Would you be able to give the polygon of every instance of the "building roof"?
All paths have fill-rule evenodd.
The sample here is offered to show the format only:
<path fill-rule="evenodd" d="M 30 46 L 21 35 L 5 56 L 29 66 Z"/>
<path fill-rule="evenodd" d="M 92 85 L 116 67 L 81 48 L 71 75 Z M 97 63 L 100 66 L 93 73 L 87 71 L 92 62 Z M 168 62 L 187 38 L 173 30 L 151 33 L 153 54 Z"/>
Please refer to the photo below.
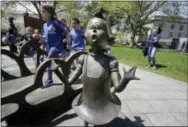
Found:
<path fill-rule="evenodd" d="M 159 16 L 155 16 L 154 19 L 151 20 L 156 21 L 161 21 L 165 22 L 178 23 L 187 24 L 188 23 L 188 19 L 184 18 L 176 17 L 171 17 Z"/>
<path fill-rule="evenodd" d="M 166 21 L 171 22 L 184 23 L 188 23 L 188 18 L 182 17 L 174 17 L 176 16 L 172 17 L 171 17 L 164 13 L 160 11 L 157 11 L 155 12 L 149 16 L 150 19 L 154 21 Z"/>

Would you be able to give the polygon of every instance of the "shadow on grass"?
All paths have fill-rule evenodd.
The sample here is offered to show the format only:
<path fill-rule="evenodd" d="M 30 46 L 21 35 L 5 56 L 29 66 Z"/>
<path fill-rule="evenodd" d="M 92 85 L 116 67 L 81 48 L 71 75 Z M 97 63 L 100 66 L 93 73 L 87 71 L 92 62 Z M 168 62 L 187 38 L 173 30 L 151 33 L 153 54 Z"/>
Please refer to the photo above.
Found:
<path fill-rule="evenodd" d="M 166 65 L 156 64 L 156 65 L 158 69 L 161 68 L 167 68 L 167 66 Z"/>

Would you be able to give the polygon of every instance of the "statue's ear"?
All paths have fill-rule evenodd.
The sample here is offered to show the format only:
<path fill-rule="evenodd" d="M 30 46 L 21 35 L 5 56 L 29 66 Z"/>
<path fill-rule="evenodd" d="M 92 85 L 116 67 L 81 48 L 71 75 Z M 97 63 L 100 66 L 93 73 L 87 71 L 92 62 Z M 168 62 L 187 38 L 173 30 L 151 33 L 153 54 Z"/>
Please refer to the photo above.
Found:
<path fill-rule="evenodd" d="M 98 12 L 94 14 L 94 17 L 102 18 L 103 20 L 107 20 L 108 14 L 108 13 L 104 8 L 103 10 L 103 6 Z"/>

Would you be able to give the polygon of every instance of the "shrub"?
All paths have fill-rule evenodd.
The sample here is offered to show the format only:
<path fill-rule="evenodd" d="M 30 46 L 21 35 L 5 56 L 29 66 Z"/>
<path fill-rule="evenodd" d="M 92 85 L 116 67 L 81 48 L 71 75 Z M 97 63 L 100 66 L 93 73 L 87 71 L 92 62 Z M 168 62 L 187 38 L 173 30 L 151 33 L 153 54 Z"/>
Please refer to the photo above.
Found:
<path fill-rule="evenodd" d="M 158 48 L 168 48 L 169 45 L 168 42 L 158 42 Z"/>

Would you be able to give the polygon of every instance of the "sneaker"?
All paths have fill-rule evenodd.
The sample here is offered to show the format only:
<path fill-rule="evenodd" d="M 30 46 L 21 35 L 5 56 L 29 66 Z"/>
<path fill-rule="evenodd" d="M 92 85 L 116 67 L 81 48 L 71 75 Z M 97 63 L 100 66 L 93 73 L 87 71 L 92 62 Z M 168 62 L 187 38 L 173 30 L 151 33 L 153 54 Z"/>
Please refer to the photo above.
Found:
<path fill-rule="evenodd" d="M 158 68 L 155 66 L 153 66 L 153 69 L 156 70 Z"/>
<path fill-rule="evenodd" d="M 148 68 L 152 66 L 148 64 L 147 66 L 146 64 L 146 68 Z"/>
<path fill-rule="evenodd" d="M 44 86 L 39 87 L 42 88 L 46 88 L 52 85 L 53 83 L 53 81 L 51 80 L 46 80 L 43 85 Z"/>

